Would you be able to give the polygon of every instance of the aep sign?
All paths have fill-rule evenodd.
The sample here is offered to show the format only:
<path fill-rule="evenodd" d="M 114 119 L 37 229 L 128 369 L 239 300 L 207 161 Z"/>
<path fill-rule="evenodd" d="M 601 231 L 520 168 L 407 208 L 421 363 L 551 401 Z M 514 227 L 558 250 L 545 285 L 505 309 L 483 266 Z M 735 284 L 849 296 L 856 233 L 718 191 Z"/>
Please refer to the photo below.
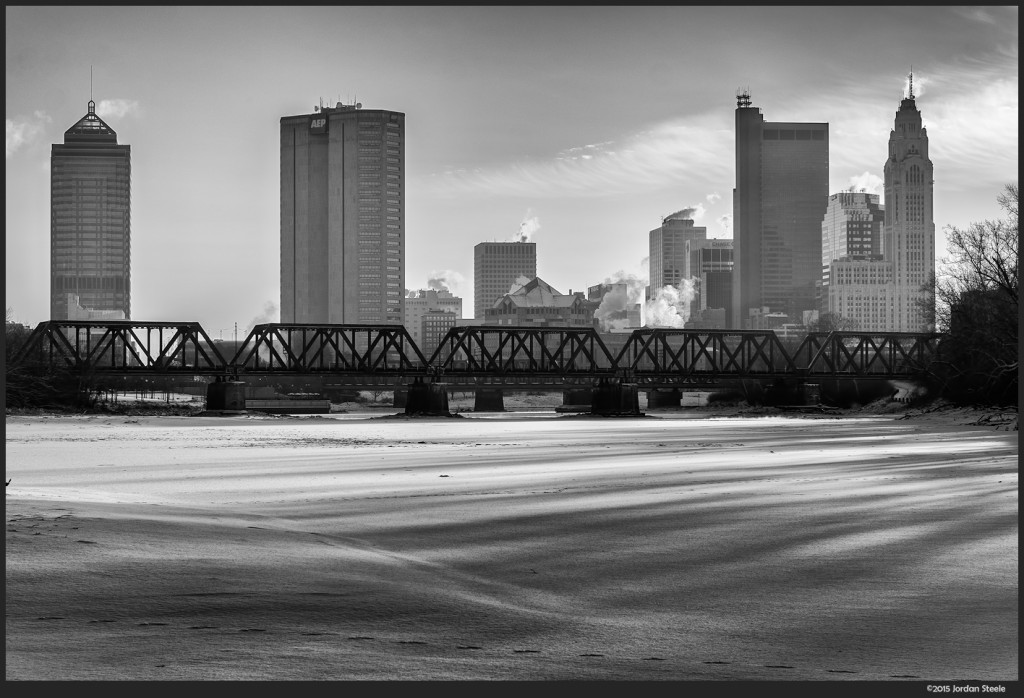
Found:
<path fill-rule="evenodd" d="M 328 118 L 326 114 L 314 114 L 310 120 L 310 133 L 321 134 L 327 133 L 328 129 Z"/>

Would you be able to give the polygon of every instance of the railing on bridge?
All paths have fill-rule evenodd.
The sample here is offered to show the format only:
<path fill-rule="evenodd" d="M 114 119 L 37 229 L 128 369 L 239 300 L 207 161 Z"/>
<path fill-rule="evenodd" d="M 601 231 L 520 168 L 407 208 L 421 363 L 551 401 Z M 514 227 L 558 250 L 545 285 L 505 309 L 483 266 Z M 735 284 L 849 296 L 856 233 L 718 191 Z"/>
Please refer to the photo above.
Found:
<path fill-rule="evenodd" d="M 37 363 L 51 367 L 83 371 L 159 373 L 223 373 L 228 370 L 226 361 L 198 322 L 151 322 L 123 320 L 119 321 L 49 321 L 38 324 L 12 359 L 19 363 Z"/>
<path fill-rule="evenodd" d="M 688 382 L 713 381 L 725 378 L 916 378 L 936 359 L 943 334 L 833 332 L 812 334 L 788 340 L 770 331 L 636 329 L 614 357 L 595 328 L 474 326 L 452 327 L 428 361 L 402 325 L 358 325 L 262 324 L 254 328 L 228 361 L 198 323 L 123 321 L 49 321 L 38 324 L 12 361 L 82 371 L 214 374 L 263 373 L 317 373 L 385 379 L 445 375 L 457 380 L 510 382 L 519 379 L 578 382 L 619 375 L 646 387 L 684 385 Z"/>
<path fill-rule="evenodd" d="M 432 369 L 445 375 L 476 376 L 535 376 L 540 375 L 563 376 L 598 376 L 615 372 L 614 359 L 594 328 L 551 327 L 535 328 L 487 326 L 452 327 L 435 350 L 428 363 Z"/>
<path fill-rule="evenodd" d="M 724 378 L 768 378 L 788 376 L 820 378 L 911 378 L 922 374 L 936 354 L 940 334 L 879 333 L 873 334 L 850 332 L 810 333 L 799 339 L 785 339 L 771 331 L 642 329 L 634 332 L 614 361 L 617 369 L 629 371 L 638 383 L 684 383 L 691 380 Z"/>
<path fill-rule="evenodd" d="M 314 325 L 291 323 L 276 323 L 256 325 L 241 344 L 231 362 L 233 368 L 250 373 L 292 372 L 297 373 L 382 374 L 418 375 L 427 373 L 427 361 L 404 327 L 400 325 Z"/>
<path fill-rule="evenodd" d="M 814 377 L 844 378 L 849 377 L 894 378 L 915 378 L 926 373 L 930 364 L 937 356 L 940 342 L 946 335 L 934 333 L 883 333 L 834 332 L 808 334 L 792 353 L 795 368 L 804 375 Z"/>

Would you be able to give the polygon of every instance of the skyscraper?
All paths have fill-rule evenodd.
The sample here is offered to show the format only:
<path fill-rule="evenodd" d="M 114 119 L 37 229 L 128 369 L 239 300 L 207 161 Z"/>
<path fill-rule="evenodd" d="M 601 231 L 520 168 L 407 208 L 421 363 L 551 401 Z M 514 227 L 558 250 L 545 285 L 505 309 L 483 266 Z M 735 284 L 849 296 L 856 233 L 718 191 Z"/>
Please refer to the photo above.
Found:
<path fill-rule="evenodd" d="M 95 102 L 89 100 L 87 114 L 64 133 L 64 144 L 51 144 L 51 183 L 51 319 L 58 320 L 86 317 L 113 317 L 131 318 L 131 146 L 117 144 L 117 134 L 95 112 Z"/>
<path fill-rule="evenodd" d="M 688 267 L 687 246 L 688 241 L 707 239 L 706 227 L 695 226 L 693 220 L 688 217 L 688 210 L 684 210 L 665 217 L 662 221 L 662 225 L 649 232 L 649 269 L 650 285 L 648 290 L 649 300 L 656 295 L 658 290 L 670 285 L 680 289 L 683 280 L 693 276 Z"/>
<path fill-rule="evenodd" d="M 765 122 L 758 108 L 752 107 L 748 93 L 742 91 L 737 97 L 736 122 L 736 185 L 733 196 L 734 236 L 733 310 L 730 323 L 737 329 L 751 328 L 751 313 L 784 313 L 791 322 L 800 322 L 804 311 L 817 310 L 816 287 L 821 275 L 821 224 L 828 197 L 829 140 L 827 123 Z"/>
<path fill-rule="evenodd" d="M 281 221 L 281 322 L 320 324 L 402 324 L 404 315 L 405 238 L 404 113 L 381 110 L 363 110 L 359 104 L 345 105 L 339 102 L 335 107 L 315 107 L 312 114 L 281 117 Z"/>
<path fill-rule="evenodd" d="M 928 155 L 928 136 L 915 100 L 911 73 L 908 94 L 901 102 L 890 134 L 887 159 L 884 166 L 885 216 L 882 235 L 882 251 L 884 259 L 893 265 L 894 314 L 891 331 L 912 332 L 929 330 L 933 325 L 933 299 L 925 286 L 931 283 L 935 268 L 935 233 L 933 217 L 933 166 Z"/>
<path fill-rule="evenodd" d="M 530 242 L 515 241 L 511 242 L 487 242 L 477 244 L 474 248 L 474 318 L 479 319 L 485 318 L 485 312 L 508 293 L 513 283 L 521 276 L 529 280 L 537 277 L 537 264 L 536 243 Z"/>
<path fill-rule="evenodd" d="M 830 195 L 822 223 L 822 273 L 820 314 L 829 313 L 835 329 L 873 331 L 884 329 L 891 310 L 891 292 L 892 264 L 882 260 L 881 245 L 884 210 L 877 194 L 850 191 Z"/>

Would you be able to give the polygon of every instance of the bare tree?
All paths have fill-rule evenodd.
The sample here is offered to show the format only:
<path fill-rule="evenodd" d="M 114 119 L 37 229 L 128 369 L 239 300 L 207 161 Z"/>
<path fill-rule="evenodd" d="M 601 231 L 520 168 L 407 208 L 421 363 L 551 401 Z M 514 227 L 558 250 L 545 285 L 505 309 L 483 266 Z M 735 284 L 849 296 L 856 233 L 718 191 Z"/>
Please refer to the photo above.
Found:
<path fill-rule="evenodd" d="M 1018 383 L 1019 263 L 1018 184 L 1006 184 L 997 201 L 1007 215 L 1004 219 L 973 223 L 964 230 L 950 225 L 946 228 L 949 256 L 942 261 L 935 285 L 935 315 L 937 327 L 950 335 L 940 356 L 946 395 L 957 402 L 1001 404 L 1016 404 Z"/>

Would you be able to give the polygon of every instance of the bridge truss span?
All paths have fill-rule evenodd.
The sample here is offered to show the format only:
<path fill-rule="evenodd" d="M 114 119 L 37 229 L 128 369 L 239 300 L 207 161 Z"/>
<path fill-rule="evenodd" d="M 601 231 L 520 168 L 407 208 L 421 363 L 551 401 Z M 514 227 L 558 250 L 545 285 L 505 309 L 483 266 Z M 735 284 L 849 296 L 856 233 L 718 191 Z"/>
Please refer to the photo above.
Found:
<path fill-rule="evenodd" d="M 36 363 L 84 372 L 98 371 L 160 373 L 224 373 L 227 369 L 227 362 L 198 322 L 148 322 L 125 320 L 121 321 L 49 321 L 38 324 L 14 357 L 15 362 Z"/>
<path fill-rule="evenodd" d="M 320 373 L 426 375 L 427 361 L 404 327 L 400 325 L 353 325 L 349 324 L 313 325 L 290 323 L 258 324 L 240 345 L 231 363 L 236 369 L 251 373 Z"/>
<path fill-rule="evenodd" d="M 615 370 L 614 359 L 594 328 L 552 327 L 533 328 L 490 326 L 452 327 L 432 354 L 429 364 L 438 374 L 469 376 L 534 376 L 539 375 L 600 377 L 613 374 Z"/>

